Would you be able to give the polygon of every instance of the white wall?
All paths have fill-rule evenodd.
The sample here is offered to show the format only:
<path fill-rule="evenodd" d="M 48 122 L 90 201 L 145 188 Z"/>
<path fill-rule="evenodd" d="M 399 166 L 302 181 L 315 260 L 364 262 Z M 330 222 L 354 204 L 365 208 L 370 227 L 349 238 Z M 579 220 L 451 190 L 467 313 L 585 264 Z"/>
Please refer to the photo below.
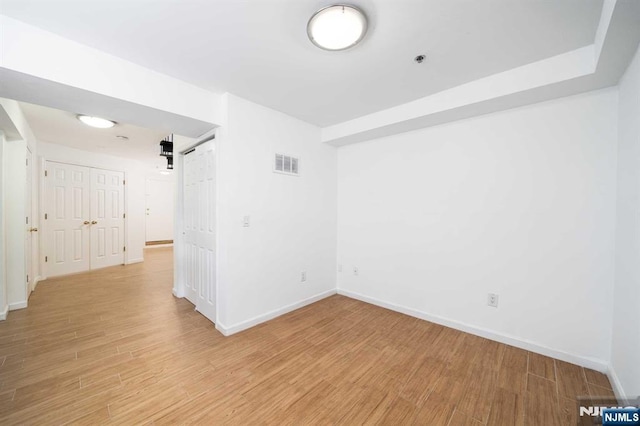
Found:
<path fill-rule="evenodd" d="M 25 206 L 26 164 L 25 166 L 27 144 L 24 140 L 10 142 L 6 144 L 5 153 L 7 160 L 5 164 L 6 169 L 5 196 L 6 203 L 5 207 L 6 221 L 5 233 L 7 241 L 6 261 L 7 269 L 7 299 L 10 310 L 26 308 L 29 293 L 26 286 L 26 277 L 27 273 L 25 263 L 26 245 L 25 241 L 26 231 L 29 226 L 25 222 L 26 213 Z"/>
<path fill-rule="evenodd" d="M 338 155 L 338 263 L 344 266 L 337 280 L 340 291 L 493 338 L 603 370 L 607 367 L 610 350 L 614 246 L 617 91 L 607 89 L 340 148 Z M 499 293 L 499 308 L 487 307 L 487 293 Z M 359 276 L 353 274 L 353 266 L 359 267 Z"/>
<path fill-rule="evenodd" d="M 39 266 L 37 256 L 32 258 L 32 269 L 27 272 L 25 260 L 26 250 L 25 235 L 27 228 L 39 226 L 37 216 L 31 215 L 31 224 L 27 225 L 24 220 L 27 214 L 25 208 L 26 162 L 26 151 L 28 147 L 34 156 L 37 154 L 37 141 L 18 103 L 11 99 L 0 98 L 0 107 L 6 115 L 16 133 L 12 139 L 4 141 L 3 163 L 4 185 L 3 189 L 4 203 L 3 207 L 4 223 L 5 265 L 6 301 L 10 310 L 23 308 L 27 306 L 29 291 L 26 286 L 26 274 L 37 279 L 39 275 Z M 32 179 L 32 212 L 36 211 L 38 199 L 35 179 Z M 31 233 L 32 247 L 37 247 L 39 243 L 39 233 Z M 32 174 L 36 168 L 32 166 Z M 0 306 L 0 316 L 2 310 Z"/>
<path fill-rule="evenodd" d="M 127 216 L 125 224 L 126 228 L 126 245 L 125 260 L 127 264 L 143 261 L 143 251 L 145 244 L 145 189 L 146 167 L 143 163 L 125 158 L 79 150 L 56 144 L 47 143 L 40 141 L 38 148 L 38 153 L 44 160 L 60 162 L 119 171 L 124 171 L 126 183 L 125 206 Z M 43 208 L 40 213 L 42 217 L 45 212 Z"/>
<path fill-rule="evenodd" d="M 335 292 L 336 240 L 336 148 L 320 144 L 320 132 L 319 128 L 232 95 L 224 95 L 228 118 L 226 124 L 218 135 L 216 146 L 218 161 L 218 238 L 219 260 L 218 289 L 218 327 L 224 332 L 234 332 L 269 318 L 275 311 L 282 313 L 288 306 L 303 303 L 311 298 L 324 296 Z M 271 172 L 275 152 L 300 157 L 300 177 L 288 176 Z M 307 271 L 307 283 L 300 283 L 301 271 Z M 243 227 L 243 216 L 250 216 L 250 227 Z"/>
<path fill-rule="evenodd" d="M 613 330 L 612 351 L 612 367 L 619 394 L 634 397 L 640 394 L 640 214 L 640 49 L 619 85 L 619 102 L 618 107 L 619 115 L 618 176 L 617 224 L 616 241 L 616 275 L 614 291 Z"/>
<path fill-rule="evenodd" d="M 8 312 L 7 292 L 6 269 L 6 248 L 5 225 L 5 208 L 6 204 L 4 187 L 6 166 L 5 165 L 5 150 L 6 142 L 4 133 L 0 130 L 0 320 L 5 320 Z"/>

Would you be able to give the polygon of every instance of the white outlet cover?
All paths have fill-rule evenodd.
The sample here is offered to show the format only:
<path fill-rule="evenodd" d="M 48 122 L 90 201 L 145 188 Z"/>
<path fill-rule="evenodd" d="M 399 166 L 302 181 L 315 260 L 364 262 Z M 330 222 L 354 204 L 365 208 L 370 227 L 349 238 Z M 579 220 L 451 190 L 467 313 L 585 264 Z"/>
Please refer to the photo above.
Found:
<path fill-rule="evenodd" d="M 494 307 L 498 307 L 499 300 L 499 296 L 497 294 L 489 293 L 487 302 L 488 306 Z"/>

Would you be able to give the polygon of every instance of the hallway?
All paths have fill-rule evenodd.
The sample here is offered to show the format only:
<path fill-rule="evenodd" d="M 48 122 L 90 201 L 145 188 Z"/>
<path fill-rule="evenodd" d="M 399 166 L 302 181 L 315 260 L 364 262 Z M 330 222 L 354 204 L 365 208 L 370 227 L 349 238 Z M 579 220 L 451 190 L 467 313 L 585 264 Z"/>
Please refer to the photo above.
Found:
<path fill-rule="evenodd" d="M 174 404 L 184 399 L 186 393 L 179 388 L 161 383 L 161 378 L 178 382 L 176 375 L 188 367 L 198 369 L 208 364 L 185 359 L 185 345 L 196 345 L 206 339 L 212 344 L 223 338 L 208 320 L 197 313 L 186 299 L 175 299 L 171 293 L 173 278 L 172 248 L 147 249 L 145 263 L 116 267 L 42 281 L 31 295 L 28 308 L 11 312 L 6 321 L 0 323 L 0 423 L 59 424 L 73 420 L 86 424 L 95 424 L 107 421 L 111 416 L 119 422 L 140 422 L 156 411 L 159 399 L 165 404 Z"/>

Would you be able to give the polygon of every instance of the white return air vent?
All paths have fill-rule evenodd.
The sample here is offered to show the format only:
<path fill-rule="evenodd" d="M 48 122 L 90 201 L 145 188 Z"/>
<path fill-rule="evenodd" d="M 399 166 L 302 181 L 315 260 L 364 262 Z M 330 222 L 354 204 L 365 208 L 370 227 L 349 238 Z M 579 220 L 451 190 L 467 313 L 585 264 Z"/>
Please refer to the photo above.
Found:
<path fill-rule="evenodd" d="M 299 159 L 297 158 L 286 155 L 276 153 L 274 160 L 274 167 L 273 172 L 279 173 L 298 176 L 299 174 Z"/>

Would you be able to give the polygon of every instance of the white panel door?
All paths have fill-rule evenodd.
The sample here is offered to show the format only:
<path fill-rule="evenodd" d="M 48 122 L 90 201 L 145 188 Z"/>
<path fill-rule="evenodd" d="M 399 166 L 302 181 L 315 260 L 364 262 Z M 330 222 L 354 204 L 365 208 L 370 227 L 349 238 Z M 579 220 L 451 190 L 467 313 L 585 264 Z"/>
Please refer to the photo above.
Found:
<path fill-rule="evenodd" d="M 74 273 L 88 270 L 90 266 L 90 194 L 91 168 L 52 162 L 47 162 L 46 195 L 46 205 L 45 216 L 46 230 L 45 241 L 46 253 L 45 263 L 48 276 L 54 276 Z"/>
<path fill-rule="evenodd" d="M 195 150 L 184 156 L 184 209 L 185 241 L 185 277 L 186 297 L 196 305 L 196 309 L 213 322 L 215 322 L 216 307 L 215 300 L 216 292 L 215 213 L 215 161 L 214 142 L 210 141 L 198 146 Z"/>
<path fill-rule="evenodd" d="M 90 267 L 93 269 L 124 264 L 124 173 L 99 169 L 91 169 L 91 257 Z"/>
<path fill-rule="evenodd" d="M 169 180 L 147 179 L 146 184 L 146 242 L 173 241 L 174 219 L 174 182 Z"/>
<path fill-rule="evenodd" d="M 195 305 L 196 303 L 196 289 L 195 282 L 197 265 L 195 256 L 196 248 L 195 216 L 197 204 L 197 180 L 196 176 L 197 162 L 197 156 L 195 150 L 184 156 L 183 167 L 184 176 L 183 181 L 184 188 L 183 195 L 184 240 L 184 277 L 185 297 Z"/>

